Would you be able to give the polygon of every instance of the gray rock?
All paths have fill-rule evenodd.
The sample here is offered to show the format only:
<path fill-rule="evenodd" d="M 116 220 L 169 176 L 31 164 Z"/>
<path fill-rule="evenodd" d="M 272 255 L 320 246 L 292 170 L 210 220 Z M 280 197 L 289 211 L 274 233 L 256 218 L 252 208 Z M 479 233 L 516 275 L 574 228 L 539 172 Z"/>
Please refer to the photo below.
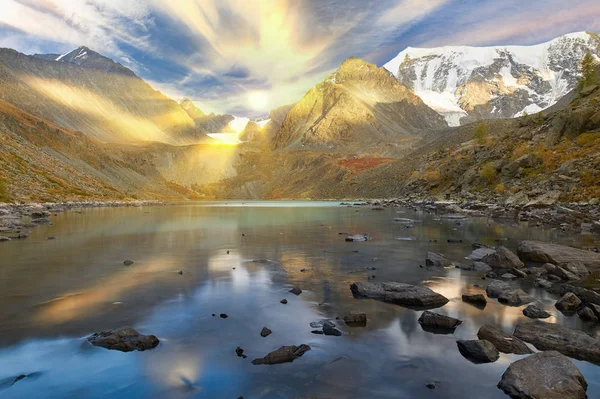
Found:
<path fill-rule="evenodd" d="M 593 252 L 556 244 L 536 241 L 522 241 L 518 247 L 517 252 L 521 260 L 542 263 L 550 263 L 561 266 L 570 263 L 577 262 L 582 264 L 589 269 L 596 269 L 600 268 L 600 254 Z"/>
<path fill-rule="evenodd" d="M 461 320 L 429 311 L 424 311 L 419 318 L 418 321 L 423 329 L 426 331 L 436 333 L 452 333 L 462 322 Z"/>
<path fill-rule="evenodd" d="M 524 341 L 532 344 L 539 350 L 556 350 L 567 356 L 582 360 L 588 361 L 596 364 L 600 364 L 600 340 L 592 337 L 581 331 L 571 329 L 558 325 L 536 320 L 526 324 L 518 324 L 515 329 L 514 335 Z"/>
<path fill-rule="evenodd" d="M 265 327 L 264 326 L 260 333 L 261 337 L 265 337 L 269 336 L 272 332 L 269 328 Z"/>
<path fill-rule="evenodd" d="M 517 278 L 517 276 L 513 274 L 509 273 L 503 273 L 505 274 L 501 275 L 501 278 L 508 279 L 513 279 Z"/>
<path fill-rule="evenodd" d="M 257 365 L 264 365 L 262 364 L 270 365 L 279 364 L 293 361 L 301 356 L 311 349 L 308 345 L 303 344 L 299 346 L 283 346 L 276 350 L 267 354 L 265 357 L 252 360 L 252 364 Z"/>
<path fill-rule="evenodd" d="M 562 312 L 575 312 L 581 304 L 582 302 L 574 293 L 568 292 L 556 302 L 555 307 Z"/>
<path fill-rule="evenodd" d="M 570 359 L 555 351 L 547 351 L 538 353 L 512 363 L 504 373 L 497 387 L 502 390 L 513 399 L 586 399 L 587 381 Z"/>
<path fill-rule="evenodd" d="M 323 328 L 322 330 L 324 334 L 324 335 L 331 336 L 340 336 L 342 335 L 341 331 L 339 331 L 333 323 L 329 321 L 327 321 L 323 324 Z"/>
<path fill-rule="evenodd" d="M 144 335 L 129 327 L 125 327 L 117 329 L 105 331 L 94 334 L 87 338 L 90 343 L 95 346 L 105 347 L 104 348 L 126 352 L 137 350 L 138 351 L 142 351 L 156 347 L 160 343 L 157 337 L 153 335 Z"/>
<path fill-rule="evenodd" d="M 591 308 L 587 306 L 583 306 L 577 313 L 579 317 L 583 320 L 587 321 L 598 322 L 598 318 L 592 309 L 593 308 Z"/>
<path fill-rule="evenodd" d="M 478 364 L 495 362 L 499 357 L 499 353 L 495 346 L 490 342 L 486 340 L 461 340 L 456 342 L 460 352 L 463 356 L 472 362 Z"/>
<path fill-rule="evenodd" d="M 429 266 L 444 267 L 451 266 L 452 262 L 441 254 L 437 254 L 432 252 L 428 252 L 426 260 L 426 265 Z"/>
<path fill-rule="evenodd" d="M 466 294 L 462 294 L 462 301 L 465 302 L 476 305 L 477 306 L 484 307 L 487 303 L 487 301 L 484 295 L 480 294 L 474 294 L 464 293 Z"/>
<path fill-rule="evenodd" d="M 480 261 L 487 256 L 492 254 L 496 252 L 493 248 L 482 247 L 474 250 L 471 254 L 466 257 L 466 259 L 474 261 Z"/>
<path fill-rule="evenodd" d="M 486 289 L 486 293 L 489 298 L 498 298 L 503 292 L 508 291 L 511 289 L 510 285 L 507 283 L 503 281 L 497 280 L 492 280 Z"/>
<path fill-rule="evenodd" d="M 535 299 L 527 294 L 526 292 L 521 289 L 512 289 L 514 290 L 505 291 L 498 296 L 498 301 L 503 304 L 510 306 L 520 306 L 534 301 Z"/>
<path fill-rule="evenodd" d="M 600 305 L 600 294 L 592 290 L 568 284 L 563 284 L 561 285 L 553 285 L 548 291 L 561 296 L 568 292 L 571 292 L 578 296 L 582 301 L 582 302 Z"/>
<path fill-rule="evenodd" d="M 423 308 L 436 308 L 445 305 L 449 300 L 442 295 L 435 292 L 428 287 L 416 286 L 404 283 L 388 282 L 379 283 L 367 282 L 356 282 L 350 286 L 353 296 L 359 298 L 369 298 L 389 302 L 408 307 Z"/>
<path fill-rule="evenodd" d="M 545 279 L 541 278 L 538 278 L 534 281 L 534 285 L 538 287 L 547 288 L 552 287 L 552 283 L 549 281 Z"/>
<path fill-rule="evenodd" d="M 492 270 L 492 269 L 490 266 L 483 262 L 477 261 L 475 261 L 472 266 L 472 270 L 482 272 L 488 272 Z"/>
<path fill-rule="evenodd" d="M 548 275 L 550 275 L 557 276 L 559 279 L 564 280 L 570 281 L 579 280 L 580 278 L 574 274 L 558 266 L 548 263 L 547 262 L 544 266 Z"/>
<path fill-rule="evenodd" d="M 518 354 L 529 354 L 533 352 L 523 341 L 491 325 L 484 325 L 478 330 L 477 337 L 481 340 L 486 340 L 492 343 L 500 352 Z"/>
<path fill-rule="evenodd" d="M 299 295 L 303 292 L 302 291 L 299 287 L 293 287 L 293 288 L 288 291 L 288 292 L 293 293 L 293 294 L 298 296 Z"/>
<path fill-rule="evenodd" d="M 523 309 L 523 313 L 526 317 L 534 319 L 543 318 L 548 318 L 552 315 L 551 314 L 540 308 L 535 305 L 532 304 Z"/>
<path fill-rule="evenodd" d="M 489 265 L 494 269 L 516 269 L 524 267 L 524 265 L 517 255 L 505 247 L 500 246 L 492 253 L 484 257 L 481 261 Z"/>
<path fill-rule="evenodd" d="M 368 236 L 364 235 L 357 234 L 357 235 L 346 236 L 345 241 L 350 242 L 361 242 L 368 241 L 370 238 Z"/>
<path fill-rule="evenodd" d="M 353 313 L 344 317 L 344 321 L 348 326 L 353 327 L 362 327 L 366 326 L 367 322 L 367 315 L 364 313 Z"/>
<path fill-rule="evenodd" d="M 0 242 L 12 241 L 11 240 L 11 238 L 3 236 L 0 236 Z"/>

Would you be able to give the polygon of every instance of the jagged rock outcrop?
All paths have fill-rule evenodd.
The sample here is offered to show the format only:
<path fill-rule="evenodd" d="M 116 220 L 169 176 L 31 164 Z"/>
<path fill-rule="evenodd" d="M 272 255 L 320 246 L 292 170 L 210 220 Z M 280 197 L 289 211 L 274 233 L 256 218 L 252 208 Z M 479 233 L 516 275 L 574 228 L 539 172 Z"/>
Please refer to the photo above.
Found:
<path fill-rule="evenodd" d="M 221 115 L 212 113 L 210 114 L 206 114 L 194 105 L 194 104 L 189 98 L 183 98 L 179 100 L 179 104 L 183 110 L 187 113 L 201 131 L 205 133 L 217 133 L 234 132 L 234 131 L 229 124 L 235 119 L 233 115 L 227 114 Z"/>

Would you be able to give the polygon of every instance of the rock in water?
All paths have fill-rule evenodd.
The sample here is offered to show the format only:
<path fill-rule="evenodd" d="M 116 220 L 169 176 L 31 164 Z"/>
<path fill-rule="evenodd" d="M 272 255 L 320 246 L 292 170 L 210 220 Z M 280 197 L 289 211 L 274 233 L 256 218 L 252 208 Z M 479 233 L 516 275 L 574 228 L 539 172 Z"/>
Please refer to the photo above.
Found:
<path fill-rule="evenodd" d="M 323 325 L 322 331 L 324 335 L 331 336 L 340 336 L 342 335 L 341 331 L 339 331 L 333 323 L 329 321 L 326 321 Z"/>
<path fill-rule="evenodd" d="M 268 354 L 263 358 L 258 358 L 253 360 L 251 364 L 258 365 L 266 364 L 269 365 L 280 364 L 282 363 L 291 362 L 300 357 L 305 353 L 311 349 L 308 345 L 303 344 L 299 346 L 283 346 L 276 350 Z"/>
<path fill-rule="evenodd" d="M 472 362 L 478 364 L 495 362 L 499 357 L 499 353 L 495 346 L 490 342 L 486 340 L 463 340 L 461 341 L 457 341 L 457 345 L 460 352 L 463 356 Z"/>
<path fill-rule="evenodd" d="M 576 262 L 582 264 L 589 269 L 596 269 L 600 268 L 600 254 L 594 252 L 582 250 L 566 246 L 550 243 L 534 241 L 522 241 L 518 247 L 517 252 L 521 260 L 542 263 L 550 263 L 561 266 Z"/>
<path fill-rule="evenodd" d="M 582 303 L 582 302 L 574 293 L 568 292 L 561 297 L 556 303 L 555 306 L 559 311 L 564 312 L 575 312 Z"/>
<path fill-rule="evenodd" d="M 363 235 L 358 234 L 356 235 L 347 236 L 345 239 L 345 241 L 350 242 L 361 242 L 368 241 L 370 237 Z"/>
<path fill-rule="evenodd" d="M 445 267 L 453 265 L 452 264 L 452 262 L 441 254 L 437 254 L 432 252 L 428 252 L 426 260 L 426 265 L 429 266 Z"/>
<path fill-rule="evenodd" d="M 511 289 L 510 285 L 507 283 L 503 281 L 497 280 L 492 280 L 486 289 L 486 293 L 489 298 L 498 298 L 503 292 L 508 291 Z"/>
<path fill-rule="evenodd" d="M 353 313 L 349 315 L 344 317 L 344 320 L 347 325 L 351 327 L 365 327 L 367 323 L 367 315 L 364 313 Z"/>
<path fill-rule="evenodd" d="M 126 266 L 129 266 L 135 263 L 133 262 L 135 261 L 130 260 L 126 260 L 122 263 Z"/>
<path fill-rule="evenodd" d="M 436 308 L 445 305 L 449 300 L 442 295 L 435 292 L 427 287 L 417 286 L 403 283 L 391 282 L 376 283 L 370 282 L 357 282 L 349 286 L 355 298 L 367 298 L 380 300 L 385 302 L 389 302 L 408 307 L 423 308 Z"/>
<path fill-rule="evenodd" d="M 293 293 L 293 294 L 298 296 L 299 295 L 303 292 L 302 291 L 299 287 L 293 287 L 293 288 L 288 291 L 288 292 Z"/>
<path fill-rule="evenodd" d="M 537 320 L 530 323 L 524 324 L 518 324 L 515 329 L 514 335 L 524 341 L 532 344 L 539 350 L 556 350 L 567 356 L 581 360 L 585 360 L 596 364 L 600 364 L 600 340 L 594 338 L 579 330 L 574 330 L 555 324 L 548 323 Z"/>
<path fill-rule="evenodd" d="M 272 333 L 272 331 L 268 328 L 264 326 L 260 333 L 261 337 L 266 337 Z"/>
<path fill-rule="evenodd" d="M 512 290 L 504 292 L 497 297 L 499 302 L 509 306 L 520 306 L 534 301 L 535 299 L 527 294 L 526 292 L 521 289 L 516 289 Z"/>
<path fill-rule="evenodd" d="M 586 398 L 587 383 L 584 377 L 571 360 L 556 351 L 547 351 L 534 354 L 511 364 L 501 377 L 498 387 L 512 398 L 519 399 L 582 399 Z"/>
<path fill-rule="evenodd" d="M 500 246 L 492 253 L 487 255 L 480 260 L 495 269 L 516 269 L 524 267 L 523 263 L 518 256 L 508 249 L 506 247 Z"/>
<path fill-rule="evenodd" d="M 530 305 L 525 308 L 522 311 L 525 316 L 533 319 L 544 318 L 548 318 L 552 315 L 551 314 L 540 308 L 535 305 Z"/>
<path fill-rule="evenodd" d="M 484 295 L 480 294 L 474 294 L 464 293 L 466 294 L 462 294 L 462 301 L 468 303 L 472 304 L 479 307 L 485 307 L 487 303 L 487 301 Z"/>
<path fill-rule="evenodd" d="M 496 327 L 489 325 L 484 325 L 478 330 L 477 337 L 481 340 L 486 340 L 492 343 L 499 351 L 504 353 L 525 354 L 533 353 L 529 347 L 521 340 L 513 336 L 508 334 Z"/>
<path fill-rule="evenodd" d="M 142 351 L 156 347 L 160 343 L 157 337 L 153 335 L 144 335 L 129 327 L 125 327 L 118 329 L 105 331 L 94 334 L 87 338 L 87 339 L 92 345 L 125 352 L 133 351 L 135 350 Z"/>
<path fill-rule="evenodd" d="M 424 311 L 421 315 L 418 321 L 424 330 L 429 332 L 438 333 L 453 333 L 457 326 L 463 322 L 455 318 L 454 318 L 429 311 Z"/>

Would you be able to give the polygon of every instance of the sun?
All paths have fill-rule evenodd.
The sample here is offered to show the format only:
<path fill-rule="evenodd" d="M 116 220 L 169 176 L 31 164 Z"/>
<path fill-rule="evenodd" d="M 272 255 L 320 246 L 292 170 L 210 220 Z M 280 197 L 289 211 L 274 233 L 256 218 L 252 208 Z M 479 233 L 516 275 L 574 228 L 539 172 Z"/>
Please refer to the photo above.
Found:
<path fill-rule="evenodd" d="M 248 98 L 250 107 L 255 110 L 264 110 L 268 108 L 269 101 L 269 97 L 267 93 L 263 91 L 254 91 L 249 93 Z"/>

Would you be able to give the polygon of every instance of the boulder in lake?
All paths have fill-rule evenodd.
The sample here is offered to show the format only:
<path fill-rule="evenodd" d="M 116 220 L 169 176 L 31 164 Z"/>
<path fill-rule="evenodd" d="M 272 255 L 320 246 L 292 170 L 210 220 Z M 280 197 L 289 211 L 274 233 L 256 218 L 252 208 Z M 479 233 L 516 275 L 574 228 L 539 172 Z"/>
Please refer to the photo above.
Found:
<path fill-rule="evenodd" d="M 266 337 L 272 333 L 272 331 L 268 328 L 264 326 L 260 333 L 261 337 Z"/>
<path fill-rule="evenodd" d="M 497 280 L 492 280 L 486 289 L 486 293 L 489 298 L 498 298 L 503 292 L 508 291 L 511 289 L 510 285 L 507 283 L 503 281 Z"/>
<path fill-rule="evenodd" d="M 492 248 L 485 247 L 482 247 L 475 249 L 471 254 L 466 257 L 466 259 L 474 261 L 482 261 L 483 258 L 496 252 L 496 250 Z"/>
<path fill-rule="evenodd" d="M 561 284 L 559 285 L 553 285 L 548 291 L 561 296 L 568 292 L 571 292 L 578 296 L 584 303 L 589 303 L 593 304 L 600 305 L 600 294 L 592 290 L 581 287 L 568 284 Z"/>
<path fill-rule="evenodd" d="M 518 256 L 508 249 L 506 247 L 500 246 L 492 253 L 487 255 L 480 260 L 495 269 L 515 269 L 524 267 L 523 263 Z"/>
<path fill-rule="evenodd" d="M 353 327 L 362 327 L 366 326 L 367 322 L 367 315 L 364 313 L 352 313 L 344 317 L 344 321 L 348 326 Z"/>
<path fill-rule="evenodd" d="M 521 260 L 542 263 L 550 263 L 560 266 L 575 262 L 583 264 L 588 269 L 600 269 L 600 254 L 595 252 L 583 250 L 575 248 L 557 244 L 535 241 L 523 241 L 518 245 L 517 252 Z"/>
<path fill-rule="evenodd" d="M 426 260 L 426 265 L 429 266 L 444 267 L 451 266 L 452 262 L 444 256 L 443 255 L 432 252 L 428 252 Z"/>
<path fill-rule="evenodd" d="M 487 301 L 484 295 L 480 294 L 476 294 L 464 293 L 466 294 L 462 294 L 462 301 L 465 302 L 481 307 L 485 307 L 487 303 Z"/>
<path fill-rule="evenodd" d="M 408 307 L 421 308 L 436 308 L 444 305 L 449 301 L 446 297 L 426 287 L 394 282 L 381 282 L 377 283 L 371 282 L 357 282 L 350 285 L 350 288 L 354 297 L 375 299 Z"/>
<path fill-rule="evenodd" d="M 138 351 L 142 351 L 156 347 L 160 343 L 157 337 L 153 335 L 144 335 L 129 327 L 122 328 L 95 333 L 86 339 L 94 346 L 99 346 L 104 348 L 126 352 L 137 350 Z"/>
<path fill-rule="evenodd" d="M 598 322 L 598 318 L 594 311 L 590 307 L 586 306 L 583 306 L 577 313 L 581 320 L 587 321 Z"/>
<path fill-rule="evenodd" d="M 423 329 L 426 331 L 436 333 L 451 333 L 463 322 L 455 318 L 440 314 L 429 311 L 424 311 L 419 318 L 418 321 Z"/>
<path fill-rule="evenodd" d="M 490 325 L 484 325 L 478 330 L 477 337 L 481 340 L 486 340 L 492 343 L 500 352 L 518 354 L 529 354 L 533 352 L 523 341 L 511 335 L 506 333 L 500 329 Z"/>
<path fill-rule="evenodd" d="M 483 262 L 479 261 L 475 261 L 472 266 L 471 269 L 475 271 L 484 272 L 488 272 L 492 270 L 492 268 L 487 264 Z"/>
<path fill-rule="evenodd" d="M 276 350 L 267 354 L 265 357 L 252 360 L 252 364 L 257 365 L 261 365 L 265 364 L 270 365 L 279 364 L 293 361 L 298 358 L 311 349 L 308 345 L 303 344 L 299 346 L 283 346 Z"/>
<path fill-rule="evenodd" d="M 337 329 L 335 325 L 331 322 L 326 320 L 323 324 L 323 326 L 322 330 L 324 335 L 331 336 L 341 336 L 342 332 Z"/>
<path fill-rule="evenodd" d="M 525 308 L 524 308 L 522 312 L 526 317 L 534 319 L 543 318 L 548 318 L 552 315 L 551 314 L 542 309 L 537 306 L 532 304 L 533 305 L 529 305 Z"/>
<path fill-rule="evenodd" d="M 498 387 L 513 399 L 531 399 L 535 398 L 546 399 L 586 399 L 587 382 L 579 370 L 570 359 L 556 351 L 547 351 L 534 354 L 511 364 L 501 377 Z"/>
<path fill-rule="evenodd" d="M 495 346 L 490 342 L 486 340 L 461 340 L 456 342 L 460 352 L 465 358 L 474 363 L 478 364 L 495 362 L 499 357 L 499 353 Z"/>
<path fill-rule="evenodd" d="M 575 312 L 583 302 L 573 293 L 569 292 L 565 294 L 556 302 L 555 307 L 562 312 Z"/>
<path fill-rule="evenodd" d="M 536 320 L 531 322 L 519 324 L 515 327 L 514 335 L 524 341 L 532 344 L 539 350 L 556 350 L 567 356 L 581 360 L 585 360 L 596 364 L 600 364 L 600 340 L 596 339 L 581 331 L 572 329 L 559 325 Z"/>
<path fill-rule="evenodd" d="M 512 289 L 514 290 L 505 291 L 498 296 L 498 301 L 503 304 L 510 306 L 520 306 L 534 301 L 535 299 L 529 295 L 521 289 Z"/>
<path fill-rule="evenodd" d="M 298 296 L 299 295 L 303 292 L 302 291 L 299 287 L 295 286 L 297 287 L 294 287 L 287 292 L 293 293 L 293 294 Z"/>

